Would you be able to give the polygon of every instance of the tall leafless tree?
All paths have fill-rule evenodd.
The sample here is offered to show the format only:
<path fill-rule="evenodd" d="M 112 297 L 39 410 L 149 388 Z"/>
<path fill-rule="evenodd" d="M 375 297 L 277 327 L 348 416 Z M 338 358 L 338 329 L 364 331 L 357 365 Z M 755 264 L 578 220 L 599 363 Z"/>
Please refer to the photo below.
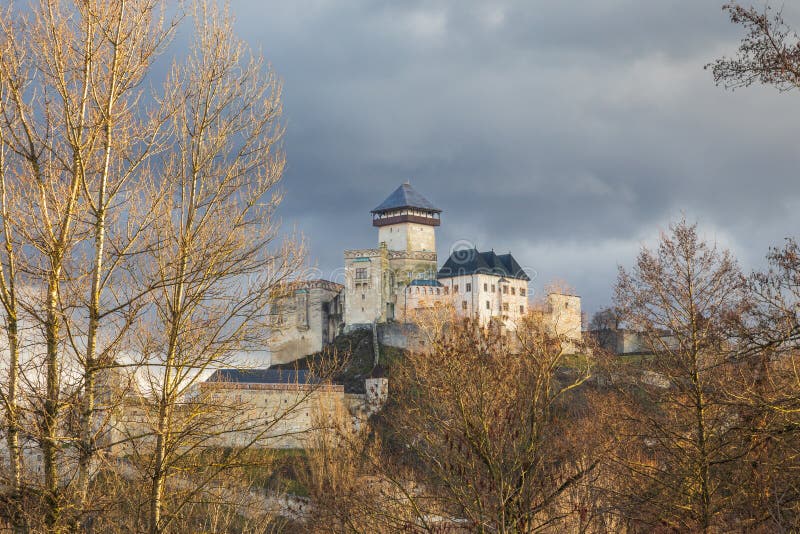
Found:
<path fill-rule="evenodd" d="M 111 433 L 127 392 L 142 393 L 142 380 L 150 379 L 158 414 L 154 435 L 149 528 L 156 533 L 167 529 L 179 511 L 164 519 L 162 498 L 185 427 L 175 431 L 172 413 L 192 387 L 215 364 L 230 363 L 233 356 L 263 347 L 269 334 L 269 294 L 300 265 L 302 249 L 293 242 L 280 243 L 274 211 L 282 199 L 276 185 L 282 173 L 280 86 L 272 71 L 232 36 L 230 18 L 208 2 L 191 4 L 197 39 L 186 61 L 173 63 L 160 94 L 152 94 L 154 61 L 167 46 L 186 10 L 158 0 L 123 0 L 118 2 L 39 0 L 27 10 L 11 5 L 0 13 L 0 188 L 3 252 L 0 273 L 3 330 L 9 356 L 3 392 L 4 431 L 9 452 L 9 514 L 16 529 L 91 530 L 99 514 L 119 505 L 122 495 L 109 492 L 96 476 L 108 477 L 115 467 L 106 453 L 122 444 Z M 41 448 L 43 482 L 25 474 L 23 446 Z M 149 439 L 127 433 L 121 440 Z"/>
<path fill-rule="evenodd" d="M 293 242 L 280 243 L 275 212 L 282 198 L 276 187 L 284 168 L 284 157 L 278 144 L 283 131 L 280 121 L 280 83 L 260 58 L 250 55 L 243 43 L 232 37 L 230 16 L 209 5 L 199 5 L 193 13 L 196 40 L 185 64 L 173 66 L 165 86 L 165 100 L 174 108 L 169 133 L 170 150 L 166 152 L 159 177 L 149 195 L 157 201 L 159 215 L 153 229 L 159 244 L 148 258 L 152 286 L 157 287 L 148 311 L 151 322 L 147 332 L 142 334 L 141 353 L 147 357 L 148 379 L 153 399 L 155 446 L 152 454 L 149 525 L 150 533 L 164 532 L 191 497 L 171 494 L 168 515 L 163 514 L 168 481 L 187 449 L 204 445 L 202 435 L 188 435 L 186 424 L 196 422 L 196 415 L 177 412 L 197 410 L 208 413 L 211 402 L 180 403 L 208 369 L 232 365 L 232 358 L 266 346 L 270 324 L 269 303 L 274 290 L 300 267 L 302 252 Z"/>
<path fill-rule="evenodd" d="M 137 107 L 147 96 L 143 82 L 156 56 L 173 32 L 174 24 L 165 20 L 165 9 L 155 0 L 130 0 L 110 4 L 102 2 L 60 2 L 43 0 L 31 6 L 30 13 L 10 8 L 1 19 L 6 47 L 0 64 L 5 100 L 2 117 L 2 140 L 11 157 L 6 169 L 15 177 L 15 211 L 3 211 L 6 239 L 25 251 L 23 306 L 30 322 L 44 333 L 41 339 L 29 342 L 33 352 L 43 345 L 45 357 L 45 392 L 28 397 L 42 433 L 33 436 L 41 442 L 45 477 L 45 518 L 49 529 L 58 529 L 66 506 L 73 520 L 80 521 L 91 507 L 88 492 L 92 460 L 96 457 L 99 427 L 95 416 L 96 374 L 112 361 L 137 306 L 119 282 L 145 221 L 137 211 L 135 188 L 147 181 L 143 174 L 152 153 L 161 149 L 159 134 L 164 119 L 156 113 L 149 116 Z M 78 466 L 76 500 L 68 497 L 71 476 L 63 478 L 58 469 L 74 457 Z M 77 436 L 65 436 L 64 412 L 78 413 Z M 18 326 L 19 314 L 8 305 L 5 309 L 10 332 Z M 35 376 L 26 377 L 30 385 L 38 382 Z M 9 380 L 9 390 L 15 388 L 15 380 Z M 16 345 L 10 344 L 13 362 Z M 15 298 L 9 289 L 7 303 Z M 9 255 L 15 249 L 8 243 Z"/>
<path fill-rule="evenodd" d="M 732 358 L 734 348 L 727 333 L 727 319 L 743 312 L 747 306 L 746 283 L 730 253 L 703 241 L 697 234 L 697 227 L 681 220 L 663 234 L 655 251 L 643 248 L 631 272 L 621 269 L 616 289 L 616 303 L 625 321 L 642 332 L 653 357 L 644 362 L 642 375 L 629 381 L 638 384 L 630 389 L 633 406 L 625 419 L 629 426 L 628 440 L 641 444 L 646 453 L 623 459 L 637 488 L 632 500 L 631 512 L 646 523 L 667 525 L 672 528 L 706 531 L 724 527 L 727 516 L 736 506 L 737 489 L 728 482 L 747 445 L 746 436 L 739 433 L 738 414 L 725 395 L 733 373 Z"/>
<path fill-rule="evenodd" d="M 453 318 L 442 320 L 447 315 L 438 311 L 420 323 L 424 345 L 407 356 L 396 367 L 392 376 L 392 399 L 385 418 L 402 454 L 397 461 L 413 467 L 426 498 L 419 501 L 430 507 L 429 517 L 439 516 L 481 532 L 526 532 L 565 524 L 567 491 L 580 482 L 599 465 L 594 451 L 586 450 L 559 421 L 572 415 L 571 425 L 587 424 L 574 402 L 579 388 L 590 376 L 590 359 L 565 357 L 568 343 L 553 331 L 540 315 L 532 314 L 520 320 L 514 331 L 505 332 L 500 325 L 481 326 L 476 320 Z"/>

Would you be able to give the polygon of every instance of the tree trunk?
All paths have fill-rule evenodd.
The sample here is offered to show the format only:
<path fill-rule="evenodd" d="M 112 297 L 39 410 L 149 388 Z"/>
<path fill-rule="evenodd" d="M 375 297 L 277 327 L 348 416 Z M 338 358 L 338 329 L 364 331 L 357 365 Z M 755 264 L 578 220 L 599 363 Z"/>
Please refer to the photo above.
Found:
<path fill-rule="evenodd" d="M 57 531 L 57 526 L 60 516 L 60 505 L 58 463 L 57 457 L 58 447 L 58 426 L 60 381 L 58 355 L 59 324 L 58 309 L 58 277 L 59 269 L 54 268 L 51 274 L 48 286 L 45 332 L 46 340 L 46 397 L 44 405 L 44 435 L 42 441 L 44 475 L 45 479 L 45 523 L 48 531 L 53 532 Z"/>

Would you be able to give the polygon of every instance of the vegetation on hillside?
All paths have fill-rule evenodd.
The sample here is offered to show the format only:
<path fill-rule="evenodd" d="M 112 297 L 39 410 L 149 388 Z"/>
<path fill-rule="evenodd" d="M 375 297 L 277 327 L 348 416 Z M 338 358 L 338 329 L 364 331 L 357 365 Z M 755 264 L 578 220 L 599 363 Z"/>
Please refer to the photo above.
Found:
<path fill-rule="evenodd" d="M 365 393 L 365 387 L 364 380 L 372 376 L 389 376 L 394 365 L 405 353 L 404 349 L 379 344 L 379 361 L 376 367 L 372 332 L 368 329 L 358 329 L 348 333 L 338 335 L 333 344 L 322 351 L 289 363 L 273 365 L 277 369 L 327 369 L 333 363 L 337 369 L 331 378 L 335 383 L 344 385 L 346 393 Z"/>

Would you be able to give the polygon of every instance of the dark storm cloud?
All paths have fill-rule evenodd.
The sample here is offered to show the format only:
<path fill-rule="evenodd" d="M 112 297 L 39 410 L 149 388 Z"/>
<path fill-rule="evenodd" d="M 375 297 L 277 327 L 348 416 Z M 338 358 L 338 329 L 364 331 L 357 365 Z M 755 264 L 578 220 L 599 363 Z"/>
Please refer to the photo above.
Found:
<path fill-rule="evenodd" d="M 341 249 L 375 246 L 368 212 L 406 178 L 445 211 L 438 238 L 441 257 L 455 240 L 473 240 L 482 249 L 511 250 L 521 263 L 537 270 L 540 282 L 560 277 L 573 285 L 591 310 L 609 300 L 617 263 L 630 264 L 639 246 L 680 215 L 699 220 L 706 235 L 733 249 L 745 266 L 757 265 L 768 246 L 797 231 L 800 220 L 800 181 L 797 177 L 800 94 L 779 94 L 761 87 L 730 93 L 716 87 L 703 65 L 724 53 L 734 54 L 740 34 L 713 0 L 645 2 L 638 0 L 552 1 L 548 2 L 296 0 L 291 2 L 233 1 L 238 31 L 252 45 L 262 51 L 284 81 L 287 165 L 283 219 L 308 237 L 312 261 L 325 271 L 341 266 Z M 784 7 L 786 17 L 800 25 L 800 9 Z"/>

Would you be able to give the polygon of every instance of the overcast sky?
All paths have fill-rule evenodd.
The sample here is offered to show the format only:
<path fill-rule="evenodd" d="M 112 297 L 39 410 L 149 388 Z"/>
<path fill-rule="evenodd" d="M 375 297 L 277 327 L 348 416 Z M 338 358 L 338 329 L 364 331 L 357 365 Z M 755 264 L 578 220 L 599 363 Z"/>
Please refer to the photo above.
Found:
<path fill-rule="evenodd" d="M 729 22 L 717 0 L 618 0 L 488 1 L 232 0 L 238 33 L 266 56 L 284 82 L 287 168 L 283 185 L 286 195 L 281 211 L 285 227 L 295 227 L 307 237 L 311 263 L 326 273 L 342 266 L 342 249 L 376 247 L 377 235 L 368 213 L 405 179 L 444 211 L 437 239 L 441 265 L 454 242 L 474 242 L 480 250 L 511 251 L 521 264 L 537 274 L 535 287 L 555 278 L 567 281 L 583 299 L 588 313 L 609 302 L 618 264 L 629 266 L 640 247 L 682 214 L 700 223 L 702 234 L 735 252 L 744 268 L 759 267 L 768 246 L 798 232 L 800 217 L 800 94 L 757 87 L 731 92 L 716 87 L 704 65 L 722 54 L 734 54 L 742 31 Z M 800 9 L 787 4 L 783 10 L 789 22 L 800 27 Z"/>

